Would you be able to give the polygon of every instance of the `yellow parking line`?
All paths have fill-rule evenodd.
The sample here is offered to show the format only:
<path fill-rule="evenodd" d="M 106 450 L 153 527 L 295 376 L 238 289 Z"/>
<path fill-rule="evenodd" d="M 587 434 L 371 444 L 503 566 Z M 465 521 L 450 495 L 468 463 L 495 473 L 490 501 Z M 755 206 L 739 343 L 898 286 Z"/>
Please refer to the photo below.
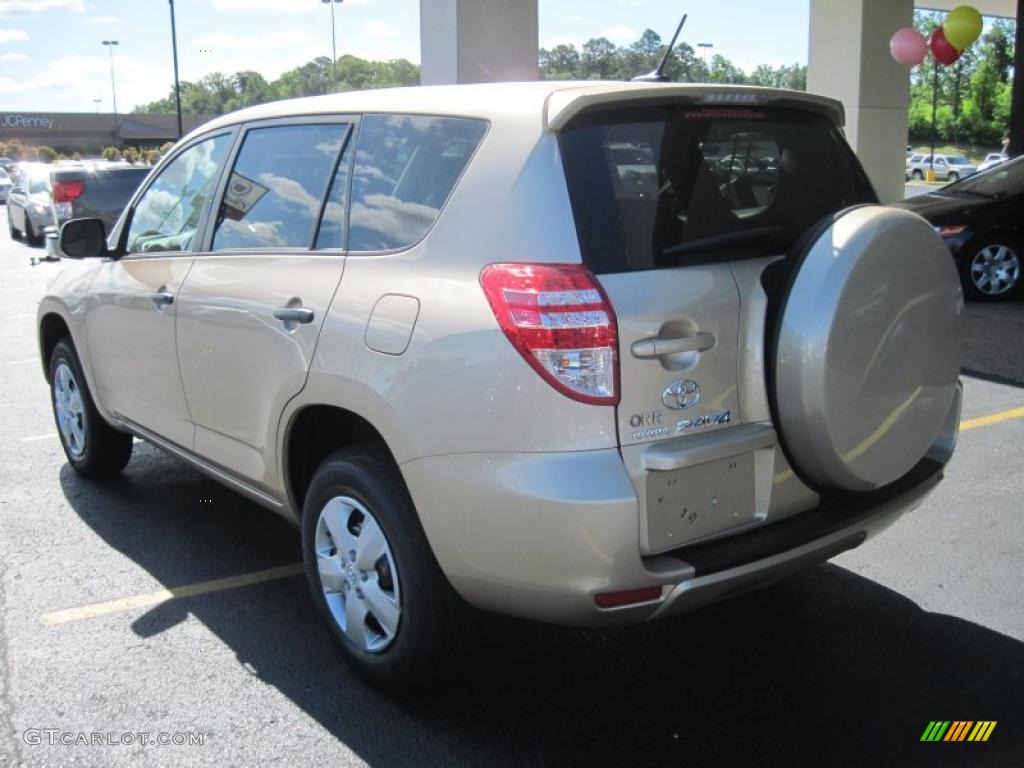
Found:
<path fill-rule="evenodd" d="M 961 421 L 959 428 L 961 432 L 1018 418 L 1024 418 L 1024 406 L 1015 408 L 981 417 Z M 792 469 L 787 469 L 782 472 L 777 474 L 773 478 L 773 483 L 777 484 L 785 481 L 794 476 Z"/>
<path fill-rule="evenodd" d="M 49 626 L 158 605 L 167 601 L 259 584 L 296 575 L 304 570 L 300 562 L 269 569 L 167 589 L 45 613 L 40 618 L 41 623 Z M 1024 406 L 960 422 L 960 430 L 964 431 L 1017 418 L 1024 418 Z M 776 483 L 783 481 L 793 474 L 790 469 L 774 477 Z M 41 435 L 22 439 L 27 440 L 43 439 L 52 435 Z"/>
<path fill-rule="evenodd" d="M 269 569 L 167 589 L 128 597 L 45 613 L 39 618 L 42 624 L 51 626 L 141 608 L 155 606 L 170 600 L 200 595 L 258 584 L 299 574 L 304 570 L 300 562 Z"/>
<path fill-rule="evenodd" d="M 986 416 L 961 421 L 960 430 L 964 431 L 1013 419 L 1024 417 L 1024 407 L 1018 407 Z"/>

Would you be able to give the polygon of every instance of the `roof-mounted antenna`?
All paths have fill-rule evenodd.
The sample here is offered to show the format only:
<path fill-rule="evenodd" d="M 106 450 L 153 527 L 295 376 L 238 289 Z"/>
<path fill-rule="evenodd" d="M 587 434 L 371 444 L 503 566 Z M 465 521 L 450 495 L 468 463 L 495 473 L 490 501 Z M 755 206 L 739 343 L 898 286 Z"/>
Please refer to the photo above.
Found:
<path fill-rule="evenodd" d="M 681 31 L 689 15 L 684 13 L 675 33 L 662 58 L 656 69 L 650 73 L 634 77 L 630 80 L 633 82 L 669 82 L 669 78 L 665 75 L 663 71 L 674 48 Z"/>

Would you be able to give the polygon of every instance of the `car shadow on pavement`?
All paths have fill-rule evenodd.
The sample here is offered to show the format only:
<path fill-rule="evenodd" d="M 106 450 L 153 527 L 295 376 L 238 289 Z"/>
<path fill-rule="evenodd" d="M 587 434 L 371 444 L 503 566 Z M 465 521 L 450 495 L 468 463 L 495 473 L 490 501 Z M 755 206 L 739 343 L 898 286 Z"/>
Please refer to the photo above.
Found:
<path fill-rule="evenodd" d="M 236 656 L 240 675 L 254 672 L 371 765 L 799 765 L 1006 765 L 1019 758 L 1024 742 L 1024 643 L 959 618 L 927 612 L 897 592 L 828 563 L 781 584 L 683 617 L 627 628 L 580 630 L 487 616 L 476 654 L 460 678 L 426 694 L 386 695 L 371 688 L 346 668 L 316 616 L 301 575 L 252 587 L 170 601 L 124 622 L 124 630 L 149 639 L 191 616 L 209 628 Z M 98 484 L 81 480 L 65 465 L 60 474 L 64 494 L 79 516 L 105 541 L 169 588 L 297 561 L 300 555 L 298 535 L 286 522 L 144 444 L 136 444 L 136 454 L 121 480 Z M 998 720 L 988 744 L 920 743 L 929 720 Z"/>
<path fill-rule="evenodd" d="M 964 319 L 965 344 L 963 364 L 963 373 L 998 383 L 1024 388 L 1024 296 L 1011 301 L 995 303 L 967 302 L 965 306 Z"/>

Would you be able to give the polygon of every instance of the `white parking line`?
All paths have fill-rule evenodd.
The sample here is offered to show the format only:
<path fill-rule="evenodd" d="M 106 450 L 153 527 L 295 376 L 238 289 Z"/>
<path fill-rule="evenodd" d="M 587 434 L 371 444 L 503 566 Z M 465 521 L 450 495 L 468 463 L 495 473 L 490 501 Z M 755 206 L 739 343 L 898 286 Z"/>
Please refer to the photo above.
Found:
<path fill-rule="evenodd" d="M 45 434 L 35 435 L 21 438 L 22 443 L 23 442 L 37 441 L 42 440 L 56 438 L 59 436 L 58 433 L 47 433 Z"/>
<path fill-rule="evenodd" d="M 37 357 L 32 358 L 20 360 L 0 361 L 0 365 L 12 365 L 30 363 L 39 363 L 41 358 Z"/>

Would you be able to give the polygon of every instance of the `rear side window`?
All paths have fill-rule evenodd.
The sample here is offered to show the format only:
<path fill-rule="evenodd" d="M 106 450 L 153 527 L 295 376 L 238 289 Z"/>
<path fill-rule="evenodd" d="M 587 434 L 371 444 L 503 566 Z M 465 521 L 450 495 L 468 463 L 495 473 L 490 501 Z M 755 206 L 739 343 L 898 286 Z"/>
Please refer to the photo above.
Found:
<path fill-rule="evenodd" d="M 349 242 L 349 251 L 375 251 L 405 248 L 419 241 L 433 224 L 486 131 L 486 122 L 470 119 L 422 116 L 366 115 L 361 121 L 359 138 L 353 173 Z"/>
<path fill-rule="evenodd" d="M 212 250 L 262 248 L 308 248 L 312 246 L 314 232 L 324 198 L 349 128 L 348 123 L 287 125 L 252 129 L 247 133 L 226 186 L 220 208 L 212 246 Z"/>
<path fill-rule="evenodd" d="M 586 115 L 563 131 L 559 140 L 584 262 L 598 274 L 665 268 L 786 252 L 818 219 L 854 204 L 878 201 L 859 164 L 835 127 L 824 116 L 781 109 L 650 107 Z"/>

